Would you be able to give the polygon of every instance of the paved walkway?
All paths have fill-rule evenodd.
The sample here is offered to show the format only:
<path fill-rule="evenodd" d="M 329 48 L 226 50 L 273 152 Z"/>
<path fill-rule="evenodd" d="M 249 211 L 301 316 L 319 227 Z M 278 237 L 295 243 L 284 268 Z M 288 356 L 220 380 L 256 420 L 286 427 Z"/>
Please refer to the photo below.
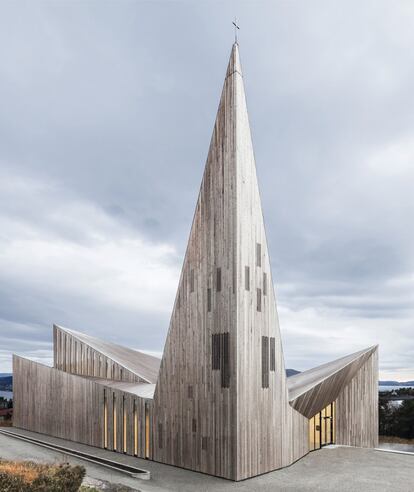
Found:
<path fill-rule="evenodd" d="M 273 492 L 280 491 L 310 492 L 314 491 L 355 492 L 412 492 L 414 488 L 414 456 L 363 449 L 341 447 L 327 448 L 311 453 L 290 467 L 241 482 L 233 482 L 181 469 L 78 444 L 23 431 L 18 431 L 28 435 L 44 438 L 57 443 L 126 463 L 131 463 L 150 471 L 152 478 L 148 481 L 130 478 L 122 474 L 75 458 L 9 437 L 0 434 L 0 457 L 6 459 L 31 460 L 42 462 L 56 462 L 67 461 L 84 465 L 89 477 L 127 485 L 143 492 L 205 492 L 216 491 L 220 492 L 235 491 Z"/>

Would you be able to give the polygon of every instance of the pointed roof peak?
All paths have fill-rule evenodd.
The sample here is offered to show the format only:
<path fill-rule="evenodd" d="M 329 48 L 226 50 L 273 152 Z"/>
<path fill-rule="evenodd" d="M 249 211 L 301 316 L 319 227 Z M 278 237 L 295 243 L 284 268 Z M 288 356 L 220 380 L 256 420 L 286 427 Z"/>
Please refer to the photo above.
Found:
<path fill-rule="evenodd" d="M 242 72 L 240 60 L 239 50 L 239 46 L 237 42 L 233 42 L 232 48 L 228 65 L 226 74 L 226 78 L 234 74 L 235 73 L 237 73 L 242 76 Z"/>

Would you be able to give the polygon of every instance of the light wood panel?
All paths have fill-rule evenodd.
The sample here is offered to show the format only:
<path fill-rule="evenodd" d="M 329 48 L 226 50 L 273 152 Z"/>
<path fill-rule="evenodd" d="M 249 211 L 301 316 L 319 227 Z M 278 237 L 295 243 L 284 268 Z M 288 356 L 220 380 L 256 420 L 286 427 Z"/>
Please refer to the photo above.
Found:
<path fill-rule="evenodd" d="M 361 447 L 377 447 L 379 427 L 378 420 L 378 347 L 372 354 L 359 370 L 355 376 L 345 388 L 340 393 L 336 401 L 336 440 L 337 444 Z"/>
<path fill-rule="evenodd" d="M 148 381 L 135 372 L 126 368 L 124 360 L 121 364 L 88 343 L 88 338 L 93 340 L 93 337 L 84 336 L 84 341 L 72 332 L 54 325 L 53 329 L 54 345 L 54 367 L 61 370 L 74 374 L 122 381 L 143 383 Z M 128 354 L 129 357 L 135 359 L 131 361 L 137 365 L 138 353 Z M 129 352 L 129 348 L 124 350 Z"/>
<path fill-rule="evenodd" d="M 107 424 L 107 449 L 122 452 L 126 449 L 126 454 L 135 455 L 134 436 L 134 404 L 137 411 L 138 437 L 137 457 L 145 458 L 145 410 L 147 406 L 150 423 L 152 419 L 152 400 L 139 397 L 104 385 L 93 380 L 61 371 L 14 355 L 13 360 L 14 394 L 14 407 L 13 426 L 98 447 L 105 448 L 105 420 Z M 150 428 L 149 456 L 151 459 L 153 442 Z M 105 395 L 107 406 L 107 418 L 104 417 L 104 407 Z M 124 414 L 125 418 L 126 439 L 124 442 Z M 116 431 L 114 434 L 114 420 L 116 420 Z M 116 419 L 114 419 L 114 407 L 116 411 Z"/>
<path fill-rule="evenodd" d="M 237 44 L 232 49 L 189 240 L 154 399 L 154 418 L 163 428 L 163 447 L 154 446 L 155 460 L 237 480 L 288 465 L 308 451 L 307 420 L 289 406 L 284 365 L 271 272 L 259 194 Z M 229 333 L 229 387 L 223 387 L 223 368 L 215 369 L 212 365 L 212 335 Z M 275 338 L 275 370 L 270 372 L 269 388 L 262 388 L 261 376 L 262 360 L 261 344 L 262 336 Z M 220 287 L 218 291 L 216 277 L 220 268 Z M 189 398 L 189 386 L 194 397 Z M 155 435 L 159 428 L 157 424 L 154 428 Z"/>
<path fill-rule="evenodd" d="M 146 457 L 162 462 L 235 480 L 240 480 L 289 465 L 309 452 L 309 417 L 337 397 L 337 442 L 370 445 L 376 442 L 376 403 L 374 390 L 377 367 L 374 353 L 341 362 L 339 369 L 321 377 L 321 367 L 304 375 L 293 397 L 287 381 L 268 249 L 262 211 L 238 50 L 237 43 L 232 49 L 194 216 L 175 303 L 159 372 L 157 363 L 137 352 L 59 327 L 54 328 L 55 369 L 15 358 L 15 421 L 17 426 L 110 449 Z M 152 385 L 142 389 L 142 383 L 156 382 L 155 393 Z"/>
<path fill-rule="evenodd" d="M 358 371 L 377 349 L 377 347 L 372 347 L 367 349 L 299 374 L 290 378 L 288 383 L 289 389 L 290 404 L 303 415 L 310 418 L 320 411 L 336 399 L 345 386 L 354 378 Z M 291 384 L 290 379 L 294 380 L 294 384 Z"/>

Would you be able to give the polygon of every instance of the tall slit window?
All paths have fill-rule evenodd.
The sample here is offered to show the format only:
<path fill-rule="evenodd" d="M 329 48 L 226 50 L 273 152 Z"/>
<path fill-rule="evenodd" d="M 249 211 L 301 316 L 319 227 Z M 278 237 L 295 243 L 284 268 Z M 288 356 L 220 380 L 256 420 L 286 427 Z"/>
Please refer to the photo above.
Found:
<path fill-rule="evenodd" d="M 270 371 L 275 371 L 275 339 L 274 337 L 270 337 Z"/>
<path fill-rule="evenodd" d="M 211 297 L 211 290 L 209 287 L 207 290 L 207 311 L 210 312 L 211 310 L 211 306 L 212 302 Z"/>
<path fill-rule="evenodd" d="M 265 272 L 263 272 L 263 295 L 266 296 L 267 294 L 267 273 Z"/>
<path fill-rule="evenodd" d="M 257 311 L 260 312 L 262 307 L 262 293 L 260 288 L 257 288 Z"/>
<path fill-rule="evenodd" d="M 123 396 L 122 404 L 123 410 L 122 408 L 123 414 L 123 452 L 126 453 L 127 451 L 127 417 L 126 413 L 125 396 Z"/>
<path fill-rule="evenodd" d="M 212 334 L 212 370 L 221 370 L 221 386 L 224 388 L 228 388 L 230 385 L 230 357 L 229 334 L 227 331 L 226 333 Z"/>
<path fill-rule="evenodd" d="M 216 288 L 217 292 L 220 292 L 221 290 L 222 281 L 221 272 L 221 268 L 217 268 L 216 273 Z"/>
<path fill-rule="evenodd" d="M 104 448 L 107 449 L 108 445 L 108 417 L 107 398 L 107 393 L 105 389 L 104 390 Z"/>
<path fill-rule="evenodd" d="M 245 266 L 245 290 L 250 290 L 250 270 L 249 266 Z"/>
<path fill-rule="evenodd" d="M 228 388 L 230 384 L 230 374 L 229 353 L 229 332 L 223 333 L 222 338 L 223 342 L 222 343 L 223 347 L 222 348 L 223 357 L 222 358 L 223 362 L 221 372 L 221 384 L 223 388 Z"/>
<path fill-rule="evenodd" d="M 117 449 L 117 420 L 116 401 L 116 397 L 114 392 L 113 397 L 113 448 L 115 452 Z"/>
<path fill-rule="evenodd" d="M 261 267 L 261 245 L 260 243 L 256 243 L 256 265 L 257 267 Z"/>
<path fill-rule="evenodd" d="M 162 423 L 159 423 L 158 426 L 158 446 L 161 450 L 163 446 L 163 430 Z"/>
<path fill-rule="evenodd" d="M 149 458 L 150 456 L 150 426 L 149 411 L 148 406 L 149 405 L 145 404 L 145 458 Z"/>
<path fill-rule="evenodd" d="M 269 386 L 269 338 L 266 336 L 262 336 L 262 388 L 268 388 Z"/>
<path fill-rule="evenodd" d="M 191 269 L 190 272 L 190 292 L 194 292 L 194 269 Z"/>
<path fill-rule="evenodd" d="M 221 334 L 213 334 L 212 337 L 212 369 L 215 370 L 219 370 L 220 368 L 220 358 L 221 356 L 220 352 L 221 338 Z"/>
<path fill-rule="evenodd" d="M 137 403 L 135 399 L 134 401 L 134 447 L 134 455 L 137 456 L 138 454 L 138 422 Z"/>

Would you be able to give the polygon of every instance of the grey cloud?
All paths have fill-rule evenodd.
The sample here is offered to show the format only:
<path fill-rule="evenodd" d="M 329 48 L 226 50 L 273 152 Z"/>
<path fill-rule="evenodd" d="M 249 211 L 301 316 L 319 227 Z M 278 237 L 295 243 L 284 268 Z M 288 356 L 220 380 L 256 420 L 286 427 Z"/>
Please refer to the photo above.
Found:
<path fill-rule="evenodd" d="M 3 7 L 0 31 L 0 256 L 12 244 L 37 240 L 59 245 L 60 252 L 48 248 L 48 255 L 62 255 L 41 270 L 35 249 L 25 265 L 26 275 L 0 270 L 0 310 L 2 343 L 6 343 L 7 322 L 27 326 L 29 331 L 17 331 L 16 339 L 29 342 L 37 337 L 50 344 L 50 325 L 54 321 L 110 338 L 133 346 L 158 351 L 162 348 L 211 133 L 232 38 L 233 2 L 138 2 L 128 3 L 91 1 L 86 3 L 9 3 Z M 414 376 L 412 359 L 414 244 L 412 184 L 414 180 L 413 111 L 414 58 L 413 7 L 408 2 L 304 1 L 294 2 L 237 2 L 241 51 L 260 184 L 288 366 L 303 369 L 371 343 L 382 342 L 381 367 L 387 377 Z M 165 276 L 162 306 L 157 310 L 151 297 L 161 286 L 153 285 L 146 265 L 147 257 Z M 108 290 L 113 282 L 128 298 L 111 300 Z M 145 261 L 130 268 L 135 250 Z M 150 255 L 152 247 L 160 252 L 156 258 Z M 15 341 L 9 343 L 10 350 L 17 350 Z M 136 307 L 130 289 L 136 290 Z M 69 262 L 65 270 L 59 262 Z"/>

